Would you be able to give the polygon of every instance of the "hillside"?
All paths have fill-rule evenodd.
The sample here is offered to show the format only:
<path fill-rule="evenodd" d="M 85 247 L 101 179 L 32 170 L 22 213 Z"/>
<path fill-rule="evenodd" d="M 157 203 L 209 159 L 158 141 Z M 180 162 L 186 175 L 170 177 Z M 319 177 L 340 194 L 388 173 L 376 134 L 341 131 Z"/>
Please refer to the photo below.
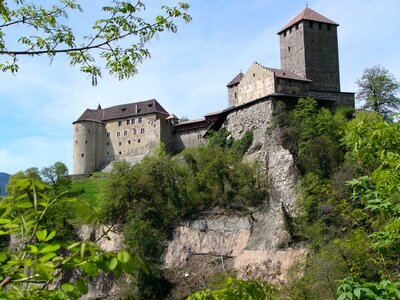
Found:
<path fill-rule="evenodd" d="M 10 176 L 11 175 L 3 172 L 0 172 L 0 196 L 2 196 L 6 195 L 5 188 L 9 180 Z"/>

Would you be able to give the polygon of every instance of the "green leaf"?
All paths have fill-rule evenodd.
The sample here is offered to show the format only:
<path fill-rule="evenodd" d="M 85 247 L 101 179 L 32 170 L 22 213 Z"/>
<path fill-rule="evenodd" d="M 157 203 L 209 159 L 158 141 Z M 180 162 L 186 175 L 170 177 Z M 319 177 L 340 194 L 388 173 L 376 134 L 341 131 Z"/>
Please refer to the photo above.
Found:
<path fill-rule="evenodd" d="M 75 287 L 71 284 L 69 283 L 65 283 L 61 285 L 61 289 L 65 292 L 70 292 L 74 291 Z"/>
<path fill-rule="evenodd" d="M 45 239 L 44 241 L 49 241 L 55 237 L 56 235 L 56 231 L 52 231 Z"/>
<path fill-rule="evenodd" d="M 86 284 L 82 279 L 77 279 L 76 281 L 76 285 L 78 290 L 81 294 L 85 294 L 84 295 L 88 293 L 88 289 Z"/>
<path fill-rule="evenodd" d="M 25 200 L 25 201 L 18 202 L 16 205 L 17 208 L 32 208 L 33 206 L 33 205 L 29 200 Z"/>
<path fill-rule="evenodd" d="M 94 276 L 98 274 L 98 269 L 95 263 L 88 262 L 80 266 L 82 271 L 86 274 L 90 276 Z"/>
<path fill-rule="evenodd" d="M 0 225 L 7 224 L 11 222 L 11 220 L 9 219 L 0 219 Z"/>
<path fill-rule="evenodd" d="M 129 253 L 127 251 L 123 250 L 124 251 L 120 251 L 117 256 L 119 261 L 124 264 L 128 262 L 130 259 L 131 258 Z"/>
<path fill-rule="evenodd" d="M 27 245 L 25 249 L 25 251 L 29 253 L 34 254 L 38 253 L 38 251 L 39 251 L 37 247 L 33 245 Z"/>
<path fill-rule="evenodd" d="M 56 253 L 52 252 L 50 253 L 48 253 L 39 259 L 40 262 L 45 262 L 51 259 L 56 256 Z"/>
<path fill-rule="evenodd" d="M 113 270 L 117 267 L 118 263 L 118 260 L 114 257 L 113 257 L 107 261 L 106 260 L 107 267 L 110 269 L 108 270 Z"/>
<path fill-rule="evenodd" d="M 37 230 L 35 234 L 37 238 L 41 241 L 45 241 L 47 235 L 47 231 L 45 228 L 44 230 L 38 231 Z"/>
<path fill-rule="evenodd" d="M 60 249 L 62 247 L 58 244 L 50 244 L 52 245 L 48 245 L 43 248 L 39 251 L 39 253 L 43 253 L 54 252 Z"/>

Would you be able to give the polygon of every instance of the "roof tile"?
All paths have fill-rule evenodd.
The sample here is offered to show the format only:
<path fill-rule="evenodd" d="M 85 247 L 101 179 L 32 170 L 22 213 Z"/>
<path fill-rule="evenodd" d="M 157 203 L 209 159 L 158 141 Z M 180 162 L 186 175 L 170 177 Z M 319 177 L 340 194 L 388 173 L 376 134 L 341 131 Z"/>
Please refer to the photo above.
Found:
<path fill-rule="evenodd" d="M 303 20 L 308 20 L 313 21 L 330 24 L 332 25 L 339 26 L 337 23 L 325 17 L 313 10 L 308 7 L 307 7 L 302 11 L 293 19 L 281 29 L 278 33 L 279 34 L 297 23 Z"/>

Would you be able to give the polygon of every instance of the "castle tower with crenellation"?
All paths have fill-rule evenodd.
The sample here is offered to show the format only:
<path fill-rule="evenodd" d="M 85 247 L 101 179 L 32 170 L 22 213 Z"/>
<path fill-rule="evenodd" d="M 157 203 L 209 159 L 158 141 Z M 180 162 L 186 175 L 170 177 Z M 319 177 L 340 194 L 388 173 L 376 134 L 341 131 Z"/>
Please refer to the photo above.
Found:
<path fill-rule="evenodd" d="M 291 71 L 312 81 L 309 86 L 310 91 L 327 92 L 340 92 L 339 60 L 337 30 L 338 24 L 307 7 L 279 31 L 280 45 L 281 69 Z"/>

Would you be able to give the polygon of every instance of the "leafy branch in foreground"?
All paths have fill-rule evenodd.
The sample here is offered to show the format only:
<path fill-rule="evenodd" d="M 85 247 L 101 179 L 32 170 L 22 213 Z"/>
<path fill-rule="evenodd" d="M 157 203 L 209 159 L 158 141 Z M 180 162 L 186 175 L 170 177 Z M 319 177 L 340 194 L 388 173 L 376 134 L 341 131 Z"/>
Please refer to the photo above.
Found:
<path fill-rule="evenodd" d="M 0 234 L 17 240 L 17 244 L 4 249 L 0 252 L 0 299 L 76 299 L 88 292 L 89 278 L 97 275 L 101 272 L 112 272 L 117 276 L 134 271 L 136 263 L 145 270 L 141 260 L 136 256 L 131 256 L 127 251 L 111 252 L 104 252 L 95 242 L 85 241 L 59 241 L 56 231 L 48 231 L 46 227 L 42 222 L 51 207 L 57 203 L 75 202 L 76 199 L 66 198 L 63 194 L 52 197 L 48 196 L 47 191 L 50 187 L 46 185 L 37 178 L 25 178 L 13 180 L 13 189 L 18 196 L 5 197 L 0 203 Z M 68 281 L 64 281 L 60 278 L 65 270 L 76 270 L 74 278 Z M 108 231 L 105 231 L 102 238 L 106 236 Z"/>
<path fill-rule="evenodd" d="M 16 0 L 12 5 L 2 1 L 0 5 L 0 13 L 3 23 L 0 23 L 0 55 L 11 58 L 0 63 L 0 70 L 17 73 L 19 69 L 18 56 L 29 56 L 46 55 L 52 59 L 58 54 L 67 54 L 72 66 L 79 65 L 81 71 L 92 76 L 92 84 L 96 86 L 98 77 L 102 74 L 101 67 L 95 64 L 97 60 L 104 60 L 109 73 L 117 76 L 119 80 L 129 78 L 137 73 L 137 65 L 145 59 L 151 57 L 146 45 L 156 34 L 167 30 L 175 33 L 177 29 L 176 20 L 181 19 L 189 23 L 192 18 L 187 14 L 188 4 L 180 2 L 175 6 L 161 6 L 161 13 L 153 18 L 141 16 L 146 7 L 144 2 L 139 0 L 133 1 L 112 1 L 111 5 L 102 6 L 100 13 L 106 17 L 96 20 L 91 29 L 86 29 L 84 37 L 80 39 L 76 30 L 65 24 L 71 12 L 83 12 L 82 6 L 74 0 L 68 0 L 48 1 L 57 3 L 48 8 L 38 5 Z M 15 41 L 5 40 L 6 35 L 16 37 Z M 8 46 L 17 43 L 21 48 L 12 49 Z M 32 35 L 25 35 L 26 32 L 32 32 Z"/>

